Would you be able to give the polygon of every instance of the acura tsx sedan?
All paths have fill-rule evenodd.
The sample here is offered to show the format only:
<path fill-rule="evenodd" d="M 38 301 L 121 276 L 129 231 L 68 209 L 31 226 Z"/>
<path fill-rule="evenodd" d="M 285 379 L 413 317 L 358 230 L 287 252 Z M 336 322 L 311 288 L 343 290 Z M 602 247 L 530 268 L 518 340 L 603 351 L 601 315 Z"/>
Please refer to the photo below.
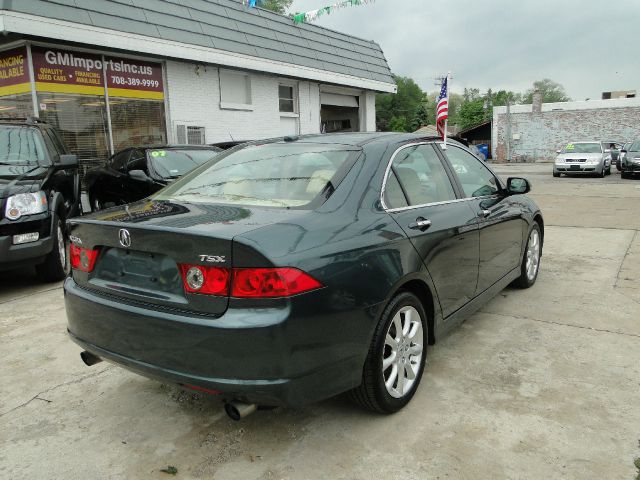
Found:
<path fill-rule="evenodd" d="M 83 348 L 82 357 L 89 365 L 104 359 L 148 377 L 223 396 L 237 418 L 258 406 L 302 405 L 349 391 L 354 400 L 364 407 L 383 413 L 396 412 L 410 401 L 420 384 L 429 347 L 510 283 L 526 289 L 537 280 L 545 229 L 540 209 L 526 194 L 531 186 L 525 178 L 502 180 L 470 151 L 454 141 L 445 146 L 436 138 L 394 133 L 351 133 L 290 137 L 241 145 L 217 156 L 145 200 L 69 221 L 72 272 L 64 284 L 69 336 Z"/>

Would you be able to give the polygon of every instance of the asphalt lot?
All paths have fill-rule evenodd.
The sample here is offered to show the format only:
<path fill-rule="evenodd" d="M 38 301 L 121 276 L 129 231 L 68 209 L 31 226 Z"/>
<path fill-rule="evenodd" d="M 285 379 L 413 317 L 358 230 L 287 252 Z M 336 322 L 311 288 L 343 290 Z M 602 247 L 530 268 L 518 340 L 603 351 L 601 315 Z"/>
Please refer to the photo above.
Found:
<path fill-rule="evenodd" d="M 0 479 L 101 479 L 172 478 L 159 470 L 171 465 L 179 470 L 175 478 L 256 479 L 489 479 L 567 478 L 576 479 L 632 479 L 636 471 L 632 460 L 640 454 L 640 180 L 621 180 L 617 173 L 605 178 L 552 178 L 549 164 L 520 164 L 495 167 L 502 176 L 526 176 L 534 184 L 531 194 L 542 207 L 547 230 L 538 284 L 528 290 L 507 289 L 430 351 L 423 383 L 410 405 L 398 414 L 385 417 L 361 411 L 341 397 L 304 408 L 259 412 L 238 423 L 228 420 L 218 398 L 198 395 L 151 381 L 103 362 L 89 369 L 79 359 L 79 348 L 66 338 L 66 321 L 60 284 L 39 284 L 31 272 L 3 272 L 0 281 L 0 364 Z"/>

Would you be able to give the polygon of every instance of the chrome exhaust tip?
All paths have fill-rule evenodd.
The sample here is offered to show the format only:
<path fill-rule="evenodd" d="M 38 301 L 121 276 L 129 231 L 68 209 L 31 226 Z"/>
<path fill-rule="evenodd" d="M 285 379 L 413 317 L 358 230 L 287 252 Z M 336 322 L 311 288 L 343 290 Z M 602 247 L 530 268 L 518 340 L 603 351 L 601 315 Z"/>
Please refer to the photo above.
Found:
<path fill-rule="evenodd" d="M 80 354 L 82 361 L 88 366 L 92 366 L 103 361 L 101 358 L 87 351 L 82 351 Z"/>
<path fill-rule="evenodd" d="M 238 421 L 253 413 L 257 410 L 257 404 L 248 404 L 241 402 L 233 400 L 224 404 L 225 411 L 230 418 L 235 421 Z"/>

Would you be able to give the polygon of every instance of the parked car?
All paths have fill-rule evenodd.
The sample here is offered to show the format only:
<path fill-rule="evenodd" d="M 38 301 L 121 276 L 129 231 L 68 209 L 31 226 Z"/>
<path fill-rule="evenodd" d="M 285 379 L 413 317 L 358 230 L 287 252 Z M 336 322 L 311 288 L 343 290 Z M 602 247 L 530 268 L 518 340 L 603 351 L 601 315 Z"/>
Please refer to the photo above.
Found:
<path fill-rule="evenodd" d="M 52 126 L 35 118 L 24 120 L 0 120 L 0 271 L 29 266 L 35 266 L 39 278 L 45 281 L 55 281 L 63 279 L 68 272 L 65 220 L 79 214 L 80 204 L 80 185 L 77 156 L 70 153 L 58 131 Z"/>
<path fill-rule="evenodd" d="M 237 419 L 259 406 L 302 405 L 349 391 L 358 404 L 379 412 L 396 412 L 410 401 L 422 377 L 428 347 L 512 282 L 525 289 L 536 283 L 545 229 L 540 209 L 527 194 L 531 187 L 525 178 L 502 180 L 466 148 L 452 140 L 443 151 L 437 138 L 395 133 L 354 133 L 303 136 L 250 144 L 224 152 L 146 200 L 72 220 L 72 274 L 64 284 L 69 336 L 85 350 L 81 355 L 89 366 L 104 358 L 146 376 L 226 397 L 228 414 Z"/>
<path fill-rule="evenodd" d="M 142 199 L 150 195 L 199 165 L 207 161 L 223 150 L 214 146 L 178 145 L 155 145 L 151 146 L 130 147 L 118 152 L 108 159 L 104 166 L 94 168 L 88 171 L 85 177 L 85 181 L 92 210 L 99 210 L 106 207 L 124 204 Z"/>
<path fill-rule="evenodd" d="M 617 171 L 622 171 L 622 162 L 628 150 L 633 142 L 628 142 L 624 144 L 620 150 L 620 155 L 619 153 L 618 159 L 616 163 L 615 162 Z"/>
<path fill-rule="evenodd" d="M 621 161 L 621 178 L 629 178 L 640 173 L 640 139 L 626 145 L 622 152 L 625 155 Z"/>
<path fill-rule="evenodd" d="M 562 149 L 558 150 L 553 169 L 553 177 L 560 177 L 562 173 L 573 175 L 576 174 L 584 174 L 597 175 L 603 177 L 611 174 L 611 158 L 607 143 L 596 141 L 582 141 L 580 142 L 570 142 Z"/>

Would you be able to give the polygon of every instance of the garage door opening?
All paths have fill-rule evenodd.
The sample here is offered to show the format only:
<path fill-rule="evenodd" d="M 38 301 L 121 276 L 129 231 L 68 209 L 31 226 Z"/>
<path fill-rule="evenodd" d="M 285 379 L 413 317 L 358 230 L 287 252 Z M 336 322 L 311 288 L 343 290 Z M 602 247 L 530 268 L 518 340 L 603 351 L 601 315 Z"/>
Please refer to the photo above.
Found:
<path fill-rule="evenodd" d="M 320 113 L 321 121 L 321 131 L 324 133 L 360 131 L 359 118 L 359 104 L 357 96 L 345 95 L 326 93 L 321 93 L 321 109 Z"/>

